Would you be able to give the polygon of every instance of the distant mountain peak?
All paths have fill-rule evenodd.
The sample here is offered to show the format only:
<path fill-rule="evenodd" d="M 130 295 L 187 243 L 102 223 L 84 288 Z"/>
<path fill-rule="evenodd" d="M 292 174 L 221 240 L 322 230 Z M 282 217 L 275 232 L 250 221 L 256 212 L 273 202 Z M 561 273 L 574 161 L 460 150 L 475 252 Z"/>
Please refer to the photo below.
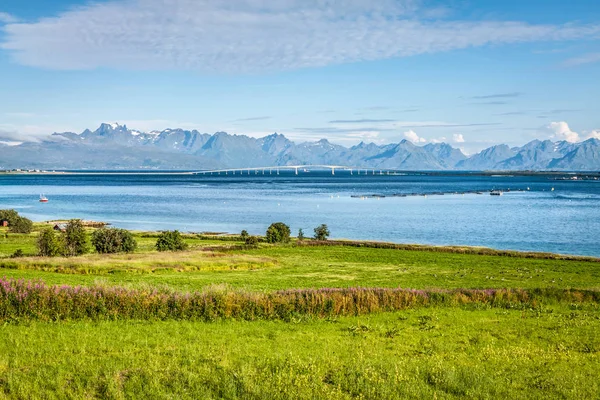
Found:
<path fill-rule="evenodd" d="M 218 131 L 212 135 L 195 130 L 169 129 L 147 132 L 129 129 L 124 125 L 115 122 L 102 124 L 94 131 L 87 129 L 80 134 L 69 132 L 55 133 L 45 141 L 11 146 L 10 152 L 3 151 L 3 167 L 19 168 L 70 169 L 128 169 L 145 168 L 170 169 L 239 168 L 262 166 L 316 164 L 341 165 L 379 169 L 432 170 L 600 170 L 600 140 L 592 138 L 580 143 L 554 142 L 547 140 L 534 140 L 520 147 L 510 147 L 505 144 L 495 145 L 468 157 L 460 150 L 447 143 L 416 144 L 406 139 L 385 145 L 363 142 L 348 148 L 324 139 L 296 144 L 277 132 L 258 138 Z"/>

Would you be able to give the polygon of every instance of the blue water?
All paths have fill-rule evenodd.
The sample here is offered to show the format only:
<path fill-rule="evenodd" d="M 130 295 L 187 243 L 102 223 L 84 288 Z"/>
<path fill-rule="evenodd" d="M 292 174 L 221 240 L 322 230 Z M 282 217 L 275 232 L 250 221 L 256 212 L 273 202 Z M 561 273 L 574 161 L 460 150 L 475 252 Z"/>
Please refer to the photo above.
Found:
<path fill-rule="evenodd" d="M 467 245 L 520 250 L 545 251 L 569 254 L 600 256 L 600 181 L 558 181 L 549 176 L 520 176 L 510 177 L 408 174 L 392 176 L 354 175 L 338 170 L 334 176 L 324 172 L 272 175 L 235 176 L 169 175 L 137 174 L 131 175 L 0 175 L 0 208 L 13 208 L 35 221 L 76 218 L 106 221 L 118 227 L 146 230 L 178 229 L 186 231 L 238 232 L 245 228 L 252 234 L 263 234 L 271 222 L 282 221 L 290 225 L 294 235 L 301 227 L 307 235 L 321 222 L 329 225 L 333 238 L 343 238 L 443 245 Z M 447 192 L 488 191 L 494 188 L 512 190 L 502 196 L 466 194 L 353 199 L 352 195 Z M 51 200 L 46 204 L 38 203 L 41 192 Z"/>

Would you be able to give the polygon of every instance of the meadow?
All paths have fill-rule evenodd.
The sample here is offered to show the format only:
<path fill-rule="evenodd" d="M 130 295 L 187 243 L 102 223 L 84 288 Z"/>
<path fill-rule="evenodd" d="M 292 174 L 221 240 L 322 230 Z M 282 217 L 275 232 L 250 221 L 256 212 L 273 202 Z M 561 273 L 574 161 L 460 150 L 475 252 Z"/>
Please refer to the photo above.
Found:
<path fill-rule="evenodd" d="M 157 234 L 137 232 L 138 250 L 132 254 L 45 258 L 35 256 L 36 235 L 0 234 L 0 322 L 0 396 L 8 398 L 178 398 L 273 399 L 320 398 L 326 399 L 467 398 L 599 398 L 600 392 L 600 269 L 598 260 L 512 254 L 499 255 L 484 249 L 408 249 L 341 246 L 260 244 L 250 249 L 235 239 L 187 235 L 188 251 L 162 254 L 153 249 Z M 10 258 L 17 249 L 22 249 L 26 257 Z"/>

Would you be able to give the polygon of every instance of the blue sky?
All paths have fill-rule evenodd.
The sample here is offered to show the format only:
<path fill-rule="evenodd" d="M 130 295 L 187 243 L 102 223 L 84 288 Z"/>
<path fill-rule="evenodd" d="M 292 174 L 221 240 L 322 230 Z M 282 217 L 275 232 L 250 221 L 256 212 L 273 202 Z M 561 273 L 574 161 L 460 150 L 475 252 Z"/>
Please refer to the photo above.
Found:
<path fill-rule="evenodd" d="M 600 135 L 600 5 L 594 0 L 463 1 L 393 0 L 275 0 L 121 0 L 92 2 L 71 0 L 4 0 L 0 5 L 0 142 L 36 141 L 55 131 L 81 131 L 107 121 L 127 124 L 131 128 L 148 131 L 179 127 L 211 133 L 219 131 L 260 137 L 277 131 L 298 142 L 323 138 L 348 146 L 363 141 L 381 143 L 397 142 L 405 138 L 419 144 L 444 141 L 471 153 L 498 143 L 521 145 L 536 138 L 577 141 Z"/>

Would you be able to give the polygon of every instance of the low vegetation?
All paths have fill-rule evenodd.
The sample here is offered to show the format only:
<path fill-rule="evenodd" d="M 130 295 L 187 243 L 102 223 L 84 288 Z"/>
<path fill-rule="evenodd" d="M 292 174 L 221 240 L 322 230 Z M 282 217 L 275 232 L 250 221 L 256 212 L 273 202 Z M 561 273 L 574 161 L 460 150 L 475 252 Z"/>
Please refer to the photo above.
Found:
<path fill-rule="evenodd" d="M 65 235 L 38 223 L 31 234 L 16 234 L 2 228 L 0 233 L 0 307 L 0 393 L 9 398 L 43 398 L 54 392 L 68 398 L 129 398 L 286 399 L 309 398 L 345 399 L 358 398 L 598 398 L 600 394 L 600 335 L 600 262 L 592 258 L 455 247 L 440 247 L 312 239 L 270 243 L 256 236 L 138 232 L 130 232 L 137 246 L 132 252 L 100 254 L 93 237 L 104 237 L 112 250 L 113 236 L 85 228 L 87 253 L 66 257 L 62 251 L 39 257 L 38 244 L 42 239 L 60 249 Z M 157 241 L 175 236 L 186 251 L 158 251 Z"/>
<path fill-rule="evenodd" d="M 179 231 L 175 230 L 176 231 L 166 231 L 161 233 L 158 238 L 156 244 L 156 249 L 161 252 L 168 251 L 181 251 L 187 249 L 187 244 L 185 243 L 181 234 Z"/>
<path fill-rule="evenodd" d="M 91 241 L 97 253 L 105 254 L 116 253 L 130 253 L 134 252 L 137 246 L 137 243 L 130 232 L 124 229 L 108 228 L 102 228 L 93 232 Z"/>

